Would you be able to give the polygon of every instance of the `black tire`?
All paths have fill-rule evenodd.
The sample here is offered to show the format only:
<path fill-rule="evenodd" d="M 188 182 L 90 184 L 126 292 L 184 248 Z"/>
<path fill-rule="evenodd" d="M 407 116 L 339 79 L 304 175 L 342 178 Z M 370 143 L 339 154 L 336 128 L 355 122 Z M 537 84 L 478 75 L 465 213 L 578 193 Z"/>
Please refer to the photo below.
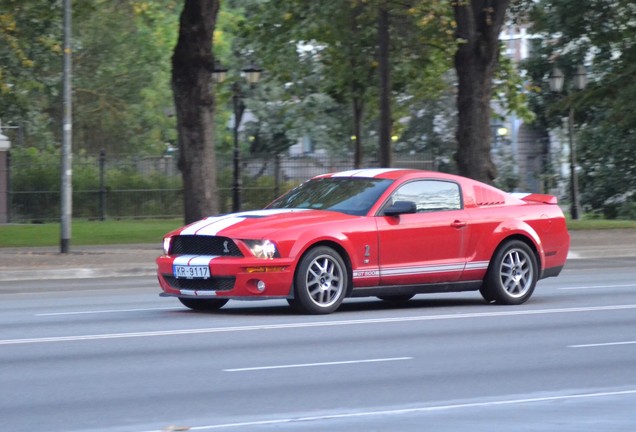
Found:
<path fill-rule="evenodd" d="M 388 302 L 400 303 L 409 301 L 410 299 L 414 297 L 414 294 L 404 294 L 400 295 L 387 295 L 377 296 L 378 299 Z"/>
<path fill-rule="evenodd" d="M 535 288 L 538 278 L 538 267 L 535 254 L 527 244 L 519 240 L 511 240 L 504 243 L 499 247 L 490 263 L 483 286 L 479 289 L 483 297 L 488 302 L 509 305 L 518 305 L 527 301 L 531 296 Z"/>
<path fill-rule="evenodd" d="M 296 271 L 294 282 L 295 297 L 288 302 L 299 312 L 311 314 L 327 314 L 335 311 L 341 304 L 347 291 L 349 280 L 347 268 L 343 259 L 337 252 L 328 247 L 322 246 L 310 250 L 303 256 Z"/>
<path fill-rule="evenodd" d="M 179 298 L 179 301 L 185 306 L 193 310 L 200 311 L 214 311 L 219 309 L 225 305 L 228 301 L 228 299 L 201 299 L 183 298 Z"/>

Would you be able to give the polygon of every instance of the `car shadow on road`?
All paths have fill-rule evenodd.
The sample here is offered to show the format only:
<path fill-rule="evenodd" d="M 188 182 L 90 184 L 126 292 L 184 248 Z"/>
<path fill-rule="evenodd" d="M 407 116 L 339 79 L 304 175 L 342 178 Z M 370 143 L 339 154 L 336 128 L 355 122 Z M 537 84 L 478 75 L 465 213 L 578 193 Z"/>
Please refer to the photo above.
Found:
<path fill-rule="evenodd" d="M 423 310 L 480 306 L 488 306 L 479 295 L 472 297 L 463 296 L 439 298 L 419 296 L 407 301 L 386 301 L 374 298 L 362 298 L 346 299 L 336 312 L 330 314 L 340 316 L 347 313 L 357 313 L 361 312 L 413 310 L 419 309 Z M 296 311 L 283 301 L 265 301 L 258 302 L 247 302 L 231 301 L 220 310 L 212 311 L 196 311 L 185 308 L 181 310 L 172 310 L 168 313 L 225 316 L 302 316 L 304 315 Z"/>

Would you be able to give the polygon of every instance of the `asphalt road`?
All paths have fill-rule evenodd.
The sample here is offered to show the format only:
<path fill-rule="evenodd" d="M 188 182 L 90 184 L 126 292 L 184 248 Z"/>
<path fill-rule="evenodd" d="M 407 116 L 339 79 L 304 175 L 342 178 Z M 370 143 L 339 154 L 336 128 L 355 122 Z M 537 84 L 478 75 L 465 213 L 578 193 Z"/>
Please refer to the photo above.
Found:
<path fill-rule="evenodd" d="M 531 301 L 519 307 L 487 306 L 476 293 L 419 296 L 400 308 L 372 299 L 348 300 L 336 314 L 316 317 L 292 314 L 284 302 L 232 302 L 214 314 L 192 313 L 172 299 L 161 299 L 153 277 L 35 281 L 11 282 L 16 292 L 3 288 L 0 295 L 0 423 L 6 431 L 124 431 L 139 432 L 169 430 L 292 431 L 636 431 L 636 257 L 610 259 L 571 261 L 560 277 L 541 281 Z"/>

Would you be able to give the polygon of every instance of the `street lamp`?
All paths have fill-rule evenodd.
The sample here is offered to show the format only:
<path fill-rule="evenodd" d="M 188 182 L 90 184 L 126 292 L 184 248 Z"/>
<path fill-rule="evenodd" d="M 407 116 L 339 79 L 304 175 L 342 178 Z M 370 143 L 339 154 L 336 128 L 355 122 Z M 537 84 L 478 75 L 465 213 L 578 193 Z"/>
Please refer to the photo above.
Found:
<path fill-rule="evenodd" d="M 11 147 L 11 143 L 7 136 L 2 134 L 2 126 L 0 122 L 0 225 L 9 222 L 10 206 L 9 198 L 10 190 L 9 186 L 10 182 L 9 170 L 10 166 L 9 161 L 9 151 Z"/>
<path fill-rule="evenodd" d="M 232 212 L 240 212 L 241 204 L 240 192 L 241 188 L 240 161 L 239 128 L 245 108 L 244 99 L 244 93 L 238 80 L 234 80 L 232 87 L 233 96 L 232 97 L 234 118 L 233 131 L 233 171 L 232 194 Z M 255 66 L 249 66 L 242 69 L 243 74 L 250 88 L 258 83 L 262 70 Z M 214 71 L 214 78 L 216 82 L 221 83 L 226 79 L 228 69 L 221 67 L 217 67 Z"/>
<path fill-rule="evenodd" d="M 570 181 L 571 203 L 571 216 L 573 220 L 579 219 L 579 204 L 578 181 L 576 173 L 576 147 L 574 139 L 574 107 L 571 101 L 569 103 L 568 129 L 570 153 Z M 550 90 L 554 92 L 559 93 L 563 90 L 565 75 L 559 68 L 555 67 L 550 74 L 549 81 Z M 577 66 L 573 81 L 573 87 L 577 90 L 583 90 L 587 85 L 587 72 L 583 66 Z"/>

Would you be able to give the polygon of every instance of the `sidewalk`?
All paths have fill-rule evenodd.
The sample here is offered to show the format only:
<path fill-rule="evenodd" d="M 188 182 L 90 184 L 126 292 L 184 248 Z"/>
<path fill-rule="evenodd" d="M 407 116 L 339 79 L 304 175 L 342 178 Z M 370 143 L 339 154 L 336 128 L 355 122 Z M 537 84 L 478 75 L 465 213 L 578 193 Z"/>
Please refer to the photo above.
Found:
<path fill-rule="evenodd" d="M 27 248 L 0 248 L 0 281 L 111 277 L 154 276 L 156 269 L 155 260 L 161 253 L 161 244 L 135 244 L 129 245 L 95 246 L 71 246 L 71 253 L 60 255 L 58 247 Z M 610 258 L 617 257 L 636 257 L 636 230 L 607 230 L 571 231 L 571 247 L 569 259 Z"/>
<path fill-rule="evenodd" d="M 82 278 L 113 277 L 148 276 L 157 274 L 155 260 L 162 253 L 161 244 L 134 244 L 130 245 L 86 246 L 71 246 L 71 252 L 67 254 L 59 254 L 59 247 L 15 248 L 0 248 L 0 281 Z"/>

